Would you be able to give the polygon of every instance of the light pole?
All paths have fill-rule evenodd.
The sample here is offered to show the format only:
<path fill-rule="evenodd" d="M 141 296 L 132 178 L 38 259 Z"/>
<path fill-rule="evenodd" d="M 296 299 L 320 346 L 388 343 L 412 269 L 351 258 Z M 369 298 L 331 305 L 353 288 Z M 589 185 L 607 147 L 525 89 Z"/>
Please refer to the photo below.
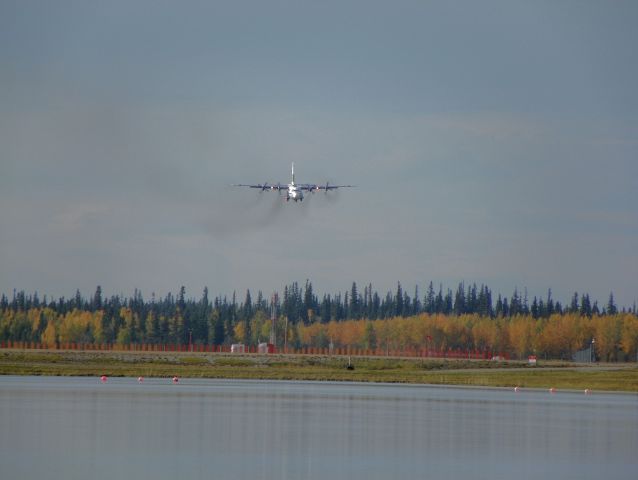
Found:
<path fill-rule="evenodd" d="M 592 338 L 590 350 L 591 350 L 590 360 L 592 364 L 593 363 L 595 362 L 595 338 Z"/>
<path fill-rule="evenodd" d="M 189 329 L 189 351 L 191 352 L 193 351 L 192 340 L 192 329 Z"/>

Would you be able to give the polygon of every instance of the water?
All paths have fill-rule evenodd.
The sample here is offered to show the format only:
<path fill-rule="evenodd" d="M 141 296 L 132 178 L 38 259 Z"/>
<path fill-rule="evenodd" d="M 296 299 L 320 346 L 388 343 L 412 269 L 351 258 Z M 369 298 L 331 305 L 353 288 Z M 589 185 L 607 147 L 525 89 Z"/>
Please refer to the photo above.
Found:
<path fill-rule="evenodd" d="M 167 379 L 148 379 L 139 385 L 135 379 L 111 379 L 104 385 L 96 378 L 0 377 L 0 479 L 112 479 L 119 478 L 154 479 L 184 478 L 303 479 L 471 478 L 479 479 L 555 477 L 563 479 L 638 478 L 638 395 L 556 393 L 486 389 L 332 383 L 210 380 L 183 380 L 175 386 Z"/>

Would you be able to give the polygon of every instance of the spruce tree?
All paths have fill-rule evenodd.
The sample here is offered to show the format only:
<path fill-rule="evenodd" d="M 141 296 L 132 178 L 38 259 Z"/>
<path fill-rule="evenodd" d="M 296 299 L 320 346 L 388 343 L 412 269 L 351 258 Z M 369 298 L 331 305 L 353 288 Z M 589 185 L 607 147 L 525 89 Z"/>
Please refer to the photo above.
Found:
<path fill-rule="evenodd" d="M 534 296 L 533 301 L 531 307 L 531 314 L 534 319 L 535 319 L 539 318 L 540 314 L 539 313 L 539 304 L 536 296 Z"/>
<path fill-rule="evenodd" d="M 574 296 L 573 294 L 572 298 L 569 311 L 571 312 L 569 313 L 578 313 L 579 311 L 578 293 L 574 291 Z"/>
<path fill-rule="evenodd" d="M 454 313 L 459 316 L 466 312 L 466 306 L 465 287 L 462 281 L 458 286 L 455 296 L 454 303 Z"/>
<path fill-rule="evenodd" d="M 308 280 L 306 280 L 302 313 L 305 324 L 309 323 L 311 316 L 315 314 L 316 307 L 313 292 L 312 283 Z"/>
<path fill-rule="evenodd" d="M 497 300 L 495 310 L 495 315 L 498 317 L 503 317 L 505 316 L 504 312 L 504 308 L 503 301 L 501 295 L 502 294 L 499 294 Z"/>
<path fill-rule="evenodd" d="M 435 313 L 443 313 L 445 309 L 444 300 L 442 292 L 442 285 L 440 284 L 438 293 L 437 294 L 435 302 Z"/>
<path fill-rule="evenodd" d="M 592 317 L 592 309 L 589 296 L 588 294 L 583 294 L 581 297 L 581 302 L 579 314 L 582 316 Z"/>
<path fill-rule="evenodd" d="M 432 281 L 430 281 L 429 285 L 425 302 L 425 308 L 427 313 L 432 314 L 435 312 L 435 294 Z"/>
<path fill-rule="evenodd" d="M 397 316 L 402 316 L 403 314 L 403 293 L 400 282 L 397 282 L 397 288 L 396 295 L 394 301 L 394 315 Z"/>
<path fill-rule="evenodd" d="M 615 304 L 613 293 L 614 292 L 610 292 L 610 293 L 607 305 L 606 311 L 608 315 L 615 315 L 619 312 Z"/>
<path fill-rule="evenodd" d="M 448 289 L 444 300 L 443 313 L 447 315 L 451 314 L 453 310 L 453 306 L 452 291 Z"/>
<path fill-rule="evenodd" d="M 420 312 L 421 308 L 418 291 L 418 285 L 415 286 L 414 296 L 412 300 L 412 306 L 411 313 L 412 315 L 416 315 Z"/>
<path fill-rule="evenodd" d="M 349 318 L 358 319 L 360 316 L 359 294 L 358 293 L 356 282 L 353 281 L 350 293 L 350 295 Z"/>
<path fill-rule="evenodd" d="M 544 316 L 546 317 L 550 317 L 554 312 L 555 308 L 554 302 L 552 298 L 552 293 L 551 288 L 548 290 L 546 308 L 546 312 Z"/>
<path fill-rule="evenodd" d="M 93 311 L 100 310 L 102 309 L 102 292 L 101 287 L 102 286 L 98 285 L 95 292 L 92 303 L 92 307 Z"/>

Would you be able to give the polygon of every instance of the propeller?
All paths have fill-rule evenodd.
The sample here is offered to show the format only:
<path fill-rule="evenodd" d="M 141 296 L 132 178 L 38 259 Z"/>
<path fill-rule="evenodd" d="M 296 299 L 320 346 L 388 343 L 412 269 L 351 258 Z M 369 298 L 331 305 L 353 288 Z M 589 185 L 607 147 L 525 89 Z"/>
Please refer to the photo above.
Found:
<path fill-rule="evenodd" d="M 261 189 L 262 192 L 269 188 L 267 181 L 266 183 L 262 184 Z"/>
<path fill-rule="evenodd" d="M 325 188 L 325 192 L 324 192 L 326 195 L 329 189 L 329 182 L 326 182 Z"/>

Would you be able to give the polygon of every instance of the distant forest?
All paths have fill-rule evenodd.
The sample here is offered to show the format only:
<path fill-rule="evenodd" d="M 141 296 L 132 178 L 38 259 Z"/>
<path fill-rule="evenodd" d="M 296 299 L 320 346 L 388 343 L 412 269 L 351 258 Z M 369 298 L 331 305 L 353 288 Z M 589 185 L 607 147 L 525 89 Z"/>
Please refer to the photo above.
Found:
<path fill-rule="evenodd" d="M 265 297 L 260 290 L 255 298 L 248 290 L 240 301 L 236 295 L 211 297 L 206 287 L 198 300 L 187 296 L 184 286 L 177 294 L 145 300 L 137 289 L 131 298 L 116 295 L 105 298 L 99 285 L 90 299 L 83 297 L 78 290 L 73 298 L 40 298 L 37 293 L 14 292 L 10 299 L 4 294 L 0 299 L 0 342 L 12 341 L 31 342 L 52 346 L 68 343 L 105 344 L 127 344 L 226 345 L 237 342 L 253 345 L 271 338 L 274 317 L 276 345 L 325 347 L 329 344 L 374 350 L 382 349 L 395 351 L 424 348 L 502 351 L 520 357 L 533 353 L 555 358 L 568 358 L 577 350 L 587 346 L 595 338 L 598 357 L 609 360 L 635 359 L 638 342 L 638 319 L 635 306 L 619 311 L 612 292 L 602 307 L 587 294 L 574 293 L 570 301 L 564 304 L 553 299 L 551 289 L 545 298 L 528 298 L 526 290 L 515 289 L 511 297 L 497 296 L 486 286 L 459 284 L 455 291 L 430 284 L 422 296 L 417 286 L 411 296 L 398 282 L 396 291 L 380 296 L 369 283 L 361 290 L 355 282 L 344 293 L 317 295 L 310 280 L 302 287 L 297 282 L 285 286 L 282 293 Z"/>

